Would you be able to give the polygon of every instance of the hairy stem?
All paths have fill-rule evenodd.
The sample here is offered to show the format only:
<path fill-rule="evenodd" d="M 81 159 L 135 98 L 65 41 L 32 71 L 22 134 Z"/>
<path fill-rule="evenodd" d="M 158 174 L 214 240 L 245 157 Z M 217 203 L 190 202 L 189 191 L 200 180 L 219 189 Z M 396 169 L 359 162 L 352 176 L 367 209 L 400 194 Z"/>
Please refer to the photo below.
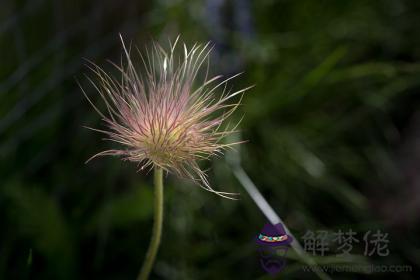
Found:
<path fill-rule="evenodd" d="M 154 186 L 155 190 L 154 199 L 154 220 L 152 236 L 146 257 L 141 270 L 136 280 L 144 280 L 148 279 L 154 263 L 158 250 L 160 243 L 162 231 L 163 215 L 163 170 L 159 167 L 154 166 Z"/>

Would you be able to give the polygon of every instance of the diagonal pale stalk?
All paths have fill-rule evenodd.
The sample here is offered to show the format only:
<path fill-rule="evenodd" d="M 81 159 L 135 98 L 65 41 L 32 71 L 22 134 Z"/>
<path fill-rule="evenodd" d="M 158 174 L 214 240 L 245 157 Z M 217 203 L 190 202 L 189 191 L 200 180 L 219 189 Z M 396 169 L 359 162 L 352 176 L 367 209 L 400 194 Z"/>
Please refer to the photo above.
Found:
<path fill-rule="evenodd" d="M 283 224 L 284 227 L 287 234 L 293 237 L 293 242 L 292 240 L 291 246 L 304 263 L 315 268 L 313 271 L 320 279 L 325 280 L 332 280 L 318 265 L 312 257 L 305 252 L 298 240 L 290 231 L 287 226 L 284 222 L 277 214 L 262 195 L 255 185 L 248 176 L 242 167 L 238 165 L 239 166 L 231 166 L 234 174 L 259 208 L 267 218 L 273 226 L 279 223 Z"/>
<path fill-rule="evenodd" d="M 257 206 L 266 217 L 273 226 L 279 223 L 282 223 L 284 227 L 287 234 L 293 237 L 293 240 L 291 245 L 297 254 L 307 265 L 315 267 L 317 269 L 311 270 L 322 280 L 331 280 L 331 277 L 322 270 L 315 261 L 302 247 L 298 240 L 290 231 L 287 226 L 277 213 L 273 209 L 258 189 L 242 167 L 241 163 L 241 159 L 239 150 L 231 151 L 227 154 L 227 158 L 228 162 L 232 169 L 233 173 L 250 196 Z M 234 139 L 234 141 L 238 141 L 238 139 Z"/>
<path fill-rule="evenodd" d="M 136 280 L 144 280 L 148 279 L 154 263 L 159 247 L 161 239 L 162 232 L 163 216 L 163 172 L 162 168 L 155 166 L 154 169 L 154 187 L 155 191 L 154 198 L 154 221 L 152 235 L 149 247 L 147 253 L 146 257 L 141 270 Z"/>

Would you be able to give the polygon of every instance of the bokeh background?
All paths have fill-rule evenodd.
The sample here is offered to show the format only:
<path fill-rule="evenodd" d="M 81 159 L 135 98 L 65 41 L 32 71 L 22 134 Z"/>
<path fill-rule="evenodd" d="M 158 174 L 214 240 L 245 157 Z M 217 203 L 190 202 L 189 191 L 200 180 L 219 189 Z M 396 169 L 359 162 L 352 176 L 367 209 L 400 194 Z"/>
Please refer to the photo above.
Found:
<path fill-rule="evenodd" d="M 420 209 L 420 1 L 411 0 L 354 1 L 270 0 L 220 0 L 192 1 L 38 0 L 20 1 L 2 0 L 0 8 L 0 279 L 134 279 L 142 263 L 151 233 L 153 192 L 150 173 L 137 172 L 135 165 L 111 157 L 84 163 L 90 156 L 113 145 L 82 126 L 102 127 L 100 118 L 89 105 L 77 83 L 77 79 L 92 99 L 99 103 L 100 99 L 83 75 L 90 72 L 84 65 L 86 59 L 108 68 L 107 59 L 118 62 L 122 51 L 118 34 L 142 48 L 153 39 L 164 44 L 178 35 L 190 46 L 195 42 L 214 42 L 211 71 L 228 75 L 245 72 L 231 84 L 235 88 L 256 85 L 244 96 L 243 104 L 235 118 L 243 117 L 240 137 L 249 141 L 239 149 L 241 165 L 278 214 L 299 239 L 308 230 L 353 230 L 360 233 L 378 229 L 388 234 L 390 255 L 364 258 L 364 243 L 355 244 L 354 262 L 377 264 L 412 265 L 412 273 L 335 273 L 333 279 L 414 279 L 420 263 L 419 217 Z M 163 241 L 151 279 L 269 279 L 258 263 L 258 254 L 252 240 L 267 220 L 235 177 L 224 157 L 202 164 L 209 169 L 210 181 L 215 188 L 242 193 L 240 201 L 230 201 L 209 193 L 186 181 L 169 176 L 165 180 L 165 217 Z M 302 263 L 291 258 L 280 279 L 316 279 L 316 275 L 302 270 Z M 321 263 L 334 264 L 337 260 L 330 251 L 330 257 L 316 259 Z"/>

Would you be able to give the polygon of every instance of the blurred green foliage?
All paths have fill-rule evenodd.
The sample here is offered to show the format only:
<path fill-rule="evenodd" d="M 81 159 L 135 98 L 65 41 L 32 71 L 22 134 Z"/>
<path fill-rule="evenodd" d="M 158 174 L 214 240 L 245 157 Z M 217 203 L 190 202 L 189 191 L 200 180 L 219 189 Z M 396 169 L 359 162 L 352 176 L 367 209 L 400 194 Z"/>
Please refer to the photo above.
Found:
<path fill-rule="evenodd" d="M 241 126 L 242 138 L 249 141 L 240 148 L 243 167 L 288 226 L 299 238 L 307 230 L 353 230 L 363 232 L 379 228 L 389 233 L 390 256 L 369 258 L 368 263 L 411 265 L 415 271 L 420 264 L 419 223 L 420 164 L 419 143 L 420 38 L 417 34 L 420 27 L 420 2 L 395 0 L 369 1 L 296 1 L 284 0 L 238 1 L 114 1 L 46 0 L 6 1 L 0 5 L 0 177 L 0 279 L 133 279 L 141 265 L 151 233 L 152 201 L 153 191 L 149 174 L 137 171 L 135 165 L 108 158 L 83 164 L 90 156 L 113 145 L 81 126 L 101 127 L 100 119 L 82 95 L 76 79 L 98 103 L 99 99 L 82 74 L 89 71 L 84 65 L 84 58 L 106 67 L 106 58 L 117 62 L 121 56 L 118 32 L 141 48 L 153 39 L 164 42 L 179 35 L 189 44 L 211 40 L 215 43 L 212 72 L 227 74 L 245 72 L 232 85 L 236 88 L 256 84 L 245 96 L 241 112 L 244 116 Z M 165 218 L 163 240 L 152 279 L 250 279 L 265 278 L 252 240 L 266 221 L 263 215 L 234 177 L 224 159 L 220 158 L 207 164 L 212 185 L 219 189 L 241 192 L 241 201 L 229 201 L 202 190 L 191 183 L 170 176 L 166 177 Z M 314 279 L 315 275 L 303 271 L 291 252 L 289 264 L 281 276 L 293 279 Z M 341 273 L 332 276 L 343 279 L 383 278 L 416 279 L 414 274 L 361 274 Z M 335 263 L 336 258 L 320 258 L 318 262 Z M 363 255 L 363 244 L 358 244 L 354 253 Z"/>

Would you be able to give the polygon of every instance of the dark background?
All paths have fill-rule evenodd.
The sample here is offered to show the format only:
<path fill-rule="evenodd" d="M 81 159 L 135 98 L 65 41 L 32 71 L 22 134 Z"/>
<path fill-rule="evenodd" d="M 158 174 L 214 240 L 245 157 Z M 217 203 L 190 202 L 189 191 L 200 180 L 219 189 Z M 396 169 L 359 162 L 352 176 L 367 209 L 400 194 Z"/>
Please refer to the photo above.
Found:
<path fill-rule="evenodd" d="M 245 96 L 236 118 L 243 116 L 241 138 L 249 141 L 240 148 L 243 168 L 298 239 L 308 230 L 346 231 L 350 229 L 359 233 L 359 240 L 366 231 L 379 229 L 388 234 L 390 255 L 383 257 L 374 255 L 365 259 L 363 240 L 353 248 L 355 264 L 412 265 L 412 273 L 335 273 L 333 279 L 414 279 L 420 263 L 419 221 L 420 205 L 420 63 L 420 2 L 396 0 L 310 1 L 239 0 L 175 1 L 48 0 L 10 1 L 0 1 L 0 279 L 135 279 L 145 254 L 151 233 L 153 192 L 150 173 L 137 172 L 135 164 L 126 163 L 114 158 L 104 158 L 83 164 L 90 156 L 114 145 L 101 140 L 102 136 L 81 127 L 85 125 L 102 128 L 100 119 L 83 96 L 77 84 L 77 79 L 95 101 L 101 102 L 82 74 L 88 72 L 84 58 L 106 67 L 106 60 L 119 61 L 121 49 L 118 33 L 142 48 L 153 39 L 164 44 L 178 35 L 190 46 L 196 42 L 213 41 L 212 72 L 226 74 L 245 73 L 231 84 L 237 89 L 256 84 Z M 260 267 L 253 238 L 267 221 L 234 176 L 224 157 L 202 164 L 209 169 L 210 180 L 215 189 L 241 192 L 240 201 L 230 201 L 204 191 L 191 183 L 171 176 L 165 178 L 165 220 L 162 244 L 152 279 L 270 279 Z M 302 270 L 300 261 L 291 260 L 279 277 L 290 279 L 316 279 L 316 275 Z M 328 257 L 316 259 L 322 264 L 335 264 L 337 260 L 332 247 Z"/>

